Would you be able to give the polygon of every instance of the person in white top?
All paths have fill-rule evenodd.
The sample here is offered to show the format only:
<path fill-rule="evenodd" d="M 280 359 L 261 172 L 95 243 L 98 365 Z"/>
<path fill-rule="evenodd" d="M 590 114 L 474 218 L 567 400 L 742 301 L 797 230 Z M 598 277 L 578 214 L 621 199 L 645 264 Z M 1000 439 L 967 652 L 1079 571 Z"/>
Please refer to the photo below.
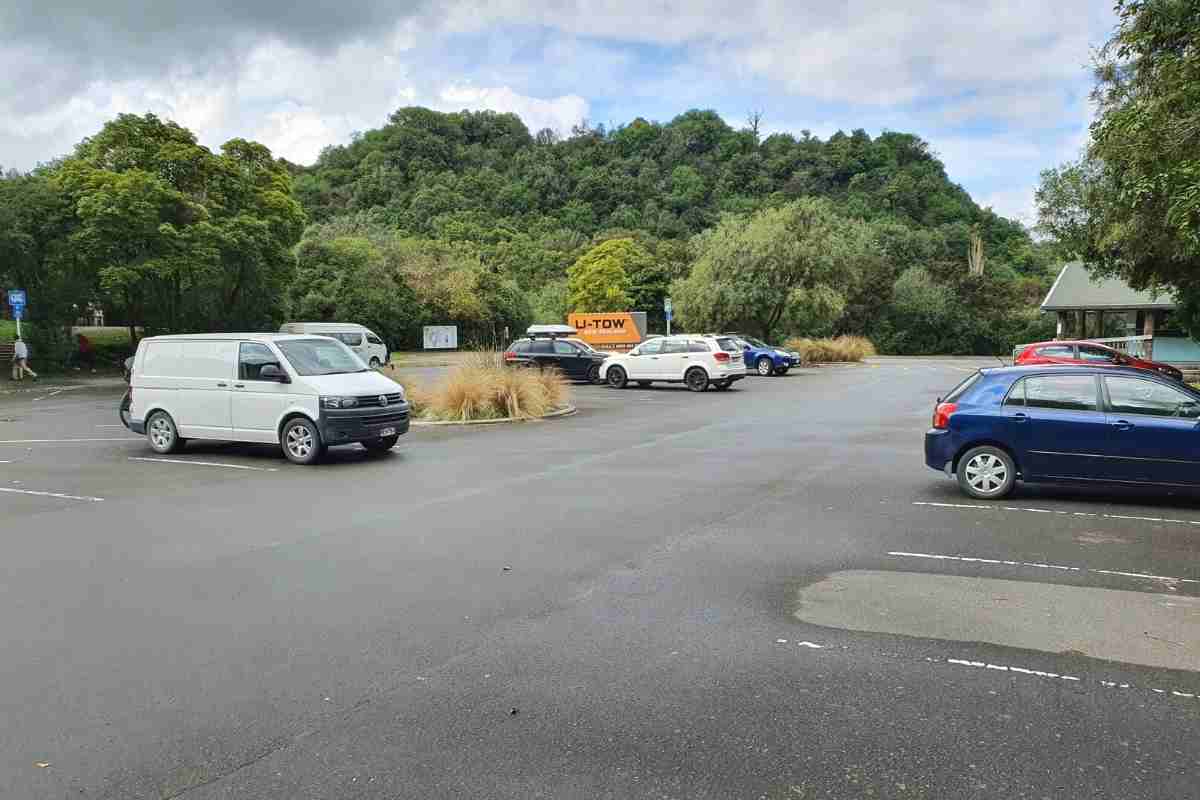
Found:
<path fill-rule="evenodd" d="M 12 368 L 12 379 L 18 381 L 22 380 L 25 374 L 29 375 L 36 381 L 38 378 L 37 374 L 28 366 L 28 348 L 25 342 L 18 336 L 15 341 Z"/>

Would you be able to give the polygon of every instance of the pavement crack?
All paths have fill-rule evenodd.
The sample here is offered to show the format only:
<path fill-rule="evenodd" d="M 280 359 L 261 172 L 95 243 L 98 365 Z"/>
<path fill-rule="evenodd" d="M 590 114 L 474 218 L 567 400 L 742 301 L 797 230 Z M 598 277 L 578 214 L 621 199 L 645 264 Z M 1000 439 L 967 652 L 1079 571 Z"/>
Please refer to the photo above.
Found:
<path fill-rule="evenodd" d="M 235 775 L 241 771 L 248 768 L 273 755 L 286 749 L 311 733 L 307 730 L 299 734 L 289 737 L 285 740 L 278 740 L 258 755 L 237 764 L 220 774 L 168 794 L 160 795 L 161 800 L 176 800 L 194 791 L 217 783 Z"/>

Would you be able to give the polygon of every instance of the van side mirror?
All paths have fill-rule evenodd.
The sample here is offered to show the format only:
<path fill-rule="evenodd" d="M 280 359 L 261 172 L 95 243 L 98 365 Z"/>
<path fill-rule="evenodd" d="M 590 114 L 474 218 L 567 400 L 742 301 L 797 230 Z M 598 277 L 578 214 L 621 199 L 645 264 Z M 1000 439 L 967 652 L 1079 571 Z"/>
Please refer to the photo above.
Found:
<path fill-rule="evenodd" d="M 275 381 L 286 384 L 291 382 L 290 377 L 278 365 L 272 364 L 266 364 L 260 370 L 259 375 L 260 379 Z"/>

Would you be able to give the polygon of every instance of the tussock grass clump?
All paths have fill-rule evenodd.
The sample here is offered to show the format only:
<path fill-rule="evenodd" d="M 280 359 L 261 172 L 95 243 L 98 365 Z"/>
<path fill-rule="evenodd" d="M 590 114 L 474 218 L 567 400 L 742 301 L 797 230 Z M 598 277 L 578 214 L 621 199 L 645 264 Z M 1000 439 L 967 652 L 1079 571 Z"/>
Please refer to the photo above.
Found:
<path fill-rule="evenodd" d="M 876 355 L 876 349 L 870 340 L 857 336 L 841 336 L 834 338 L 817 339 L 803 338 L 790 339 L 785 347 L 800 354 L 802 363 L 808 364 L 817 363 L 836 363 L 861 362 L 864 358 Z"/>
<path fill-rule="evenodd" d="M 526 420 L 537 419 L 570 403 L 570 388 L 558 371 L 505 367 L 498 353 L 480 352 L 471 354 L 449 370 L 444 379 L 430 388 L 421 386 L 418 382 L 402 377 L 399 382 L 404 386 L 413 410 L 414 417 L 439 421 L 465 421 L 510 418 Z"/>

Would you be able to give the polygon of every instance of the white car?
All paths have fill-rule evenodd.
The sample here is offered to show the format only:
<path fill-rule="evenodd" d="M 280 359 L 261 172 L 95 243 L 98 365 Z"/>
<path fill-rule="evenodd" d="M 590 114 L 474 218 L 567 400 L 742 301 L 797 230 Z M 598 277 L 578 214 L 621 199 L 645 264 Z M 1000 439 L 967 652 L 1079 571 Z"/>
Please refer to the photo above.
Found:
<path fill-rule="evenodd" d="M 356 323 L 296 322 L 289 322 L 280 327 L 281 333 L 327 336 L 341 341 L 373 369 L 377 369 L 391 362 L 389 348 L 382 338 L 369 329 Z"/>
<path fill-rule="evenodd" d="M 723 336 L 682 335 L 649 339 L 627 353 L 612 355 L 601 364 L 601 379 L 614 388 L 624 388 L 631 380 L 642 386 L 655 382 L 684 382 L 691 391 L 704 392 L 710 385 L 722 391 L 746 376 L 741 348 L 735 338 Z"/>
<path fill-rule="evenodd" d="M 389 451 L 410 426 L 410 409 L 402 386 L 367 366 L 350 348 L 333 338 L 322 336 L 229 333 L 150 337 L 141 340 L 133 360 L 128 413 L 121 419 L 133 432 L 146 435 L 151 448 L 162 455 L 178 451 L 189 438 L 279 444 L 288 460 L 302 464 L 314 463 L 329 446 L 359 443 L 372 453 Z"/>

